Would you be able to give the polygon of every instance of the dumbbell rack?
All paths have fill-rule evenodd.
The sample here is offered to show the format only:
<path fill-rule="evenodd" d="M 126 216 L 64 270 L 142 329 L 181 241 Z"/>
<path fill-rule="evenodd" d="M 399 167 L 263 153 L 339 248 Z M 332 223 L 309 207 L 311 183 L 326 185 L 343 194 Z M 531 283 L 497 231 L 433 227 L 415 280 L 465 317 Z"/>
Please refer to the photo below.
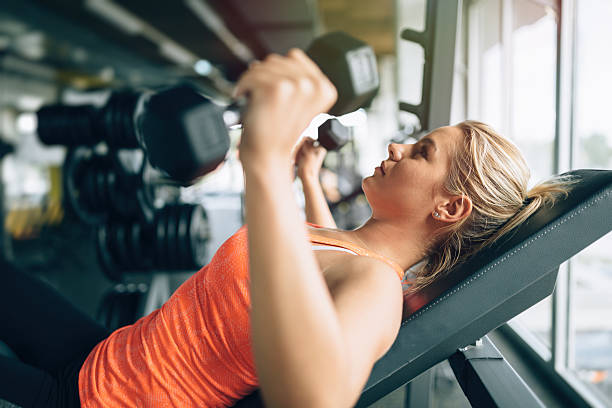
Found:
<path fill-rule="evenodd" d="M 133 282 L 138 273 L 146 272 L 145 283 L 118 283 L 107 292 L 99 306 L 98 319 L 112 329 L 117 325 L 131 324 L 135 318 L 149 313 L 159 307 L 168 299 L 176 286 L 173 282 L 179 274 L 182 279 L 186 270 L 191 273 L 201 267 L 206 261 L 206 250 L 209 233 L 206 213 L 201 205 L 182 203 L 168 204 L 173 194 L 163 199 L 156 197 L 156 189 L 145 179 L 144 164 L 137 169 L 127 169 L 121 166 L 117 151 L 97 152 L 87 147 L 77 147 L 70 150 L 66 157 L 64 168 L 64 179 L 65 195 L 68 206 L 81 221 L 95 229 L 96 248 L 99 261 L 107 277 L 113 282 L 125 282 L 126 273 L 132 277 L 126 281 Z M 156 208 L 160 200 L 166 203 L 162 208 Z M 179 194 L 176 186 L 169 189 Z"/>
<path fill-rule="evenodd" d="M 403 102 L 399 102 L 399 109 L 415 114 L 418 118 L 423 130 L 429 130 L 448 125 L 450 118 L 453 84 L 456 39 L 461 0 L 432 0 L 427 2 L 425 28 L 422 32 L 409 29 L 404 29 L 401 33 L 401 39 L 419 44 L 424 50 L 424 60 L 421 100 L 418 105 Z"/>

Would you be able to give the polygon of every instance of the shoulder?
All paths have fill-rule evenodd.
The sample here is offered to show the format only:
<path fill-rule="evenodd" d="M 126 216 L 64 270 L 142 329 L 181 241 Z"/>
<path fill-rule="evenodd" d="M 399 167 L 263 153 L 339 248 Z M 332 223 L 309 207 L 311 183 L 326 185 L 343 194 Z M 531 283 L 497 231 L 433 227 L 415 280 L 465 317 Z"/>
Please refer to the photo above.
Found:
<path fill-rule="evenodd" d="M 393 321 L 401 321 L 403 294 L 401 282 L 395 270 L 383 261 L 364 256 L 347 255 L 339 262 L 329 266 L 328 271 L 338 277 L 329 288 L 333 298 L 347 303 L 358 305 L 357 308 L 366 308 L 383 313 Z"/>
<path fill-rule="evenodd" d="M 401 288 L 401 282 L 395 270 L 387 263 L 375 258 L 361 255 L 348 255 L 342 257 L 342 262 L 337 262 L 329 266 L 329 269 L 340 273 L 350 280 L 375 280 L 383 282 L 392 286 Z"/>
<path fill-rule="evenodd" d="M 345 349 L 351 364 L 350 389 L 357 393 L 363 388 L 374 363 L 388 351 L 395 339 L 401 325 L 403 306 L 402 285 L 393 268 L 381 261 L 363 256 L 351 256 L 332 266 L 342 277 L 329 289 L 344 338 Z"/>

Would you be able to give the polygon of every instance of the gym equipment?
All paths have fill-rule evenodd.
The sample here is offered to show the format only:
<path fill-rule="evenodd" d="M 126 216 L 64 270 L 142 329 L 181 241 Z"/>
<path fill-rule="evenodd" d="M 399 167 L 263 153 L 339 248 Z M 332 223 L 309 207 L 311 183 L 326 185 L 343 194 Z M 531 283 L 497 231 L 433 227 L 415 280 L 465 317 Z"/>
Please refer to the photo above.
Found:
<path fill-rule="evenodd" d="M 567 198 L 561 199 L 552 207 L 542 207 L 519 227 L 490 247 L 485 249 L 469 260 L 453 268 L 445 277 L 423 290 L 411 295 L 405 302 L 404 321 L 394 345 L 374 366 L 369 379 L 356 406 L 365 407 L 412 380 L 423 372 L 467 346 L 550 294 L 554 288 L 559 265 L 607 233 L 612 230 L 612 171 L 596 170 L 578 170 L 567 173 L 578 178 Z M 259 407 L 263 405 L 257 391 L 237 403 L 235 407 Z M 525 406 L 514 404 L 508 400 L 507 406 Z"/>
<path fill-rule="evenodd" d="M 113 93 L 104 107 L 50 105 L 38 110 L 38 134 L 41 141 L 49 145 L 94 145 L 103 140 L 111 149 L 143 147 L 152 165 L 162 170 L 173 179 L 186 184 L 216 168 L 224 159 L 229 146 L 229 138 L 221 107 L 216 105 L 188 85 L 178 85 L 156 92 L 135 92 L 126 90 Z M 374 52 L 368 45 L 344 33 L 333 32 L 316 39 L 307 51 L 338 89 L 339 99 L 329 112 L 335 115 L 346 113 L 368 104 L 377 93 L 379 82 Z"/>
<path fill-rule="evenodd" d="M 458 22 L 461 16 L 461 0 L 447 0 L 443 2 L 437 1 L 428 1 L 426 5 L 424 24 L 424 30 L 415 30 L 408 28 L 401 30 L 401 39 L 418 44 L 423 50 L 423 58 L 422 65 L 423 69 L 420 102 L 416 105 L 406 102 L 399 102 L 399 110 L 410 112 L 418 117 L 421 130 L 432 130 L 450 123 L 453 83 L 456 40 L 458 33 Z"/>
<path fill-rule="evenodd" d="M 316 62 L 323 73 L 328 77 L 338 90 L 338 98 L 335 104 L 329 111 L 330 115 L 339 116 L 354 111 L 361 107 L 368 107 L 379 88 L 379 80 L 377 68 L 376 57 L 371 47 L 365 43 L 343 32 L 338 31 L 328 33 L 314 40 L 306 52 L 312 60 Z"/>
<path fill-rule="evenodd" d="M 337 150 L 346 144 L 350 138 L 350 128 L 347 127 L 341 124 L 339 120 L 335 118 L 330 118 L 318 127 L 318 142 L 327 150 Z"/>
<path fill-rule="evenodd" d="M 15 150 L 15 146 L 12 144 L 7 142 L 0 138 L 0 159 L 4 158 L 7 154 L 12 154 Z"/>
<path fill-rule="evenodd" d="M 112 241 L 117 238 L 109 231 L 110 229 L 105 225 L 97 227 L 96 236 L 96 251 L 98 259 L 103 271 L 110 280 L 116 282 L 121 282 L 124 277 L 124 266 L 117 261 L 117 255 L 114 253 L 117 243 Z"/>
<path fill-rule="evenodd" d="M 185 270 L 199 268 L 204 264 L 206 257 L 206 243 L 209 238 L 209 229 L 205 211 L 202 206 L 190 204 L 167 205 L 158 212 L 152 234 L 155 250 L 154 258 L 156 268 L 164 270 Z"/>
<path fill-rule="evenodd" d="M 63 175 L 66 201 L 68 205 L 83 222 L 92 225 L 97 225 L 105 222 L 111 218 L 129 219 L 134 218 L 150 223 L 154 217 L 153 201 L 154 197 L 153 187 L 143 181 L 143 168 L 134 170 L 123 166 L 117 156 L 119 152 L 112 152 L 108 155 L 95 154 L 90 148 L 78 147 L 68 151 L 64 164 Z"/>
<path fill-rule="evenodd" d="M 201 205 L 194 204 L 172 204 L 164 207 L 156 211 L 154 223 L 146 224 L 138 222 L 111 222 L 98 227 L 96 235 L 96 247 L 100 263 L 108 278 L 114 281 L 122 281 L 125 272 L 151 270 L 177 271 L 194 270 L 203 266 L 206 260 L 206 247 L 210 235 L 206 213 Z"/>
<path fill-rule="evenodd" d="M 135 131 L 133 117 L 134 110 L 141 94 L 130 90 L 114 91 L 105 105 L 99 109 L 89 105 L 79 106 L 67 106 L 59 104 L 44 106 L 37 113 L 38 123 L 37 132 L 40 140 L 46 145 L 62 145 L 70 147 L 77 146 L 92 146 L 104 140 L 110 148 L 134 148 L 139 147 L 138 141 L 134 135 Z"/>
<path fill-rule="evenodd" d="M 149 286 L 143 283 L 138 284 L 132 283 L 127 284 L 117 284 L 107 291 L 100 303 L 97 313 L 96 320 L 112 331 L 127 325 L 132 324 L 141 316 Z"/>

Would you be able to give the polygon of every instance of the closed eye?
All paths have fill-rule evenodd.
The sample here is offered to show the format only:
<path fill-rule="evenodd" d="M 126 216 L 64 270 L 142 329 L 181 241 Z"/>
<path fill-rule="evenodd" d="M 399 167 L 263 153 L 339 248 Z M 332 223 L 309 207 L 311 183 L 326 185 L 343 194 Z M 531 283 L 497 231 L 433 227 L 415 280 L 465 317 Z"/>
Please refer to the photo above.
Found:
<path fill-rule="evenodd" d="M 414 158 L 418 155 L 422 156 L 423 158 L 427 159 L 428 155 L 427 146 L 426 147 L 423 143 L 420 147 L 419 145 L 417 149 L 414 149 L 412 156 Z"/>
<path fill-rule="evenodd" d="M 418 153 L 428 161 L 429 157 L 437 151 L 437 147 L 435 143 L 431 138 L 426 136 L 419 140 L 419 144 L 420 148 L 419 147 Z"/>

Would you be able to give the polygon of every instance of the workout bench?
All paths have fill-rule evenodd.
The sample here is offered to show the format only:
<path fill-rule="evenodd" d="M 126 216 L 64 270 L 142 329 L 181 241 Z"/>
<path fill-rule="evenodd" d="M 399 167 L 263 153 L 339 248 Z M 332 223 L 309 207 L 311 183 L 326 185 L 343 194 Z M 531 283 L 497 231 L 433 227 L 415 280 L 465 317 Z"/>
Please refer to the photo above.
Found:
<path fill-rule="evenodd" d="M 462 387 L 465 383 L 461 375 L 469 375 L 470 369 L 462 370 L 460 365 L 478 358 L 503 360 L 486 337 L 483 344 L 466 351 L 466 347 L 552 293 L 560 264 L 612 230 L 612 170 L 577 170 L 567 173 L 578 178 L 567 198 L 560 198 L 554 206 L 541 208 L 519 227 L 493 245 L 466 262 L 456 267 L 444 278 L 427 288 L 409 297 L 405 305 L 407 317 L 392 348 L 375 365 L 356 406 L 365 407 L 407 383 L 444 359 L 449 359 Z M 498 380 L 497 395 L 487 395 L 475 405 L 496 406 L 543 406 L 527 387 L 520 388 L 520 376 L 509 378 Z M 234 405 L 238 407 L 263 407 L 259 392 L 256 391 Z M 512 389 L 513 384 L 519 384 L 519 388 Z"/>

